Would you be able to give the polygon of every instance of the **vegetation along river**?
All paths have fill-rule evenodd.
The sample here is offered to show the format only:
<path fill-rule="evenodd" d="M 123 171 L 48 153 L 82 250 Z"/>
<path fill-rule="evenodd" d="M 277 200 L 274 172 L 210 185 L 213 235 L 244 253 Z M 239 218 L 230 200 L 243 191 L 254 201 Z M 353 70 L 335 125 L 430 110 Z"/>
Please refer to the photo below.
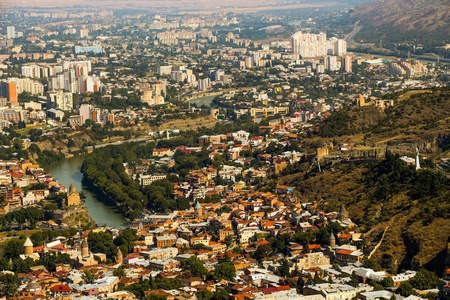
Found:
<path fill-rule="evenodd" d="M 114 206 L 109 205 L 101 200 L 104 198 L 103 194 L 90 185 L 83 181 L 83 177 L 80 169 L 84 159 L 84 155 L 79 155 L 73 157 L 67 158 L 57 163 L 51 164 L 45 168 L 48 173 L 52 175 L 55 180 L 67 187 L 72 183 L 74 184 L 78 192 L 83 191 L 86 197 L 85 202 L 91 217 L 97 224 L 106 224 L 107 226 L 117 228 L 126 226 L 127 224 L 120 214 L 116 211 Z"/>

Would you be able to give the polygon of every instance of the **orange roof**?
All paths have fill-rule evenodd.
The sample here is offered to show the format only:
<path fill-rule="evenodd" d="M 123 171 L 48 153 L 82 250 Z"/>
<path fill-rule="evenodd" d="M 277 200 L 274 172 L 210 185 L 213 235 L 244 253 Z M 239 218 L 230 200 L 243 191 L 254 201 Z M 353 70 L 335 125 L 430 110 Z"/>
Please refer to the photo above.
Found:
<path fill-rule="evenodd" d="M 308 248 L 311 250 L 317 249 L 321 249 L 321 245 L 319 244 L 311 244 L 313 245 L 308 245 Z"/>
<path fill-rule="evenodd" d="M 350 250 L 344 250 L 342 249 L 337 252 L 338 254 L 351 255 L 351 253 L 354 251 Z"/>
<path fill-rule="evenodd" d="M 242 294 L 237 294 L 239 295 L 235 295 L 231 296 L 234 297 L 235 300 L 245 300 L 245 296 Z"/>
<path fill-rule="evenodd" d="M 259 240 L 261 241 L 257 241 L 253 244 L 258 245 L 271 244 L 266 240 Z"/>
<path fill-rule="evenodd" d="M 347 239 L 352 237 L 352 234 L 342 234 L 338 237 L 340 238 L 345 239 Z"/>
<path fill-rule="evenodd" d="M 71 292 L 72 290 L 69 286 L 64 284 L 59 284 L 61 285 L 56 285 L 50 288 L 50 291 L 53 292 Z"/>

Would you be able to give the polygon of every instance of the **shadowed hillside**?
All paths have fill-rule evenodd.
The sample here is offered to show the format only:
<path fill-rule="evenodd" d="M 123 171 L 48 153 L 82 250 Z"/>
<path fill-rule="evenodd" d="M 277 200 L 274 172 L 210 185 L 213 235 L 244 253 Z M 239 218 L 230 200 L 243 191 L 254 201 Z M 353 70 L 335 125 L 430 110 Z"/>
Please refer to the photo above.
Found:
<path fill-rule="evenodd" d="M 359 39 L 364 39 L 365 42 L 376 42 L 381 38 L 384 40 L 395 40 L 399 42 L 409 40 L 410 42 L 415 38 L 419 38 L 424 42 L 439 38 L 441 43 L 450 41 L 450 0 L 381 0 L 373 3 L 366 3 L 357 7 L 351 16 L 359 20 L 364 27 L 357 37 Z"/>

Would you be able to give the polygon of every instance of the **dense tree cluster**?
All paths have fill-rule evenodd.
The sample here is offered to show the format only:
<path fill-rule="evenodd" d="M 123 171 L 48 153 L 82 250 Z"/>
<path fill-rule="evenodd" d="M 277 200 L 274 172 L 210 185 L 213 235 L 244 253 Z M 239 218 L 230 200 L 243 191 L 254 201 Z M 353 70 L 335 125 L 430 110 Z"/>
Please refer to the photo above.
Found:
<path fill-rule="evenodd" d="M 414 166 L 408 166 L 405 162 L 401 160 L 398 154 L 395 155 L 388 151 L 386 154 L 386 159 L 373 166 L 370 173 L 367 177 L 367 182 L 369 186 L 375 186 L 376 188 L 373 195 L 374 201 L 385 200 L 389 200 L 392 196 L 402 192 L 408 192 L 413 199 L 421 199 L 424 201 L 431 197 L 435 198 L 440 196 L 443 192 L 447 190 L 449 183 L 449 179 L 441 172 L 427 168 L 416 171 Z"/>
<path fill-rule="evenodd" d="M 8 270 L 17 273 L 26 273 L 30 272 L 30 267 L 42 265 L 49 271 L 52 272 L 56 270 L 56 264 L 68 264 L 73 266 L 74 262 L 73 261 L 68 254 L 64 254 L 46 253 L 38 260 L 34 261 L 30 257 L 24 260 L 18 257 L 23 253 L 24 249 L 23 245 L 26 239 L 15 239 L 10 241 L 6 244 L 5 255 L 4 257 L 0 257 L 0 268 L 4 270 Z M 12 264 L 9 263 L 9 259 L 11 259 Z"/>
<path fill-rule="evenodd" d="M 17 291 L 20 286 L 22 282 L 20 278 L 20 277 L 15 274 L 7 274 L 0 276 L 0 293 L 8 297 L 12 297 L 16 295 Z"/>
<path fill-rule="evenodd" d="M 121 252 L 125 256 L 133 251 L 134 246 L 137 239 L 135 229 L 126 229 L 121 231 L 117 237 L 114 240 L 112 236 L 109 232 L 91 232 L 88 237 L 88 244 L 91 251 L 95 253 L 104 253 L 107 257 L 107 261 L 111 261 L 115 259 L 117 252 L 117 248 L 120 248 Z"/>
<path fill-rule="evenodd" d="M 29 149 L 30 154 L 37 156 L 37 161 L 40 165 L 45 166 L 55 162 L 60 161 L 65 158 L 64 154 L 55 152 L 50 150 L 44 150 L 42 151 L 36 144 L 32 144 L 29 148 L 28 151 Z"/>
<path fill-rule="evenodd" d="M 77 230 L 74 228 L 70 228 L 63 231 L 63 232 L 56 230 L 42 230 L 34 232 L 30 237 L 30 239 L 35 247 L 42 246 L 45 241 L 47 243 L 52 241 L 57 237 L 58 237 L 62 236 L 70 240 L 71 237 L 76 234 Z"/>
<path fill-rule="evenodd" d="M 5 214 L 0 216 L 0 224 L 3 226 L 10 226 L 14 223 L 18 223 L 19 227 L 28 222 L 29 225 L 34 226 L 38 222 L 44 220 L 44 216 L 43 211 L 36 207 L 28 207 Z"/>
<path fill-rule="evenodd" d="M 168 179 L 156 181 L 142 189 L 137 182 L 132 180 L 125 171 L 124 162 L 128 163 L 131 168 L 138 165 L 142 159 L 152 157 L 152 153 L 155 148 L 174 148 L 181 145 L 190 146 L 197 146 L 200 135 L 224 133 L 239 130 L 246 130 L 254 135 L 260 132 L 258 125 L 249 117 L 225 126 L 218 122 L 213 129 L 201 128 L 196 131 L 186 131 L 178 138 L 167 140 L 162 140 L 157 143 L 149 143 L 145 145 L 134 143 L 127 143 L 117 146 L 110 146 L 98 149 L 88 155 L 83 163 L 81 170 L 86 179 L 102 190 L 112 202 L 116 204 L 122 214 L 131 219 L 135 219 L 143 209 L 147 208 L 159 211 L 163 211 L 189 208 L 189 201 L 182 197 L 176 199 L 172 198 L 173 189 L 170 181 L 179 181 L 179 177 L 169 175 Z M 149 173 L 155 172 L 168 174 L 175 173 L 182 177 L 186 175 L 192 170 L 210 165 L 218 166 L 210 159 L 206 150 L 194 153 L 186 154 L 178 150 L 174 157 L 176 163 L 174 167 L 169 169 L 150 167 Z"/>
<path fill-rule="evenodd" d="M 153 300 L 159 300 L 160 298 L 151 295 L 146 298 L 144 293 L 151 290 L 163 289 L 167 290 L 176 289 L 182 286 L 179 279 L 159 278 L 155 278 L 155 279 L 151 276 L 149 276 L 149 279 L 143 279 L 141 278 L 140 282 L 129 285 L 125 287 L 125 290 L 130 292 L 134 294 L 138 299 Z"/>

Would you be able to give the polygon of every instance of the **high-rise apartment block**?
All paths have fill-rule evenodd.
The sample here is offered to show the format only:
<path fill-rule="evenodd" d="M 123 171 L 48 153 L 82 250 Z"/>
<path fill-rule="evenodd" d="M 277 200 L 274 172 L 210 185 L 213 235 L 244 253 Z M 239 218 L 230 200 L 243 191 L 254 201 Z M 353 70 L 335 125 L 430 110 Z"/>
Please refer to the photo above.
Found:
<path fill-rule="evenodd" d="M 7 39 L 12 39 L 16 37 L 15 28 L 14 26 L 8 26 L 7 29 Z"/>
<path fill-rule="evenodd" d="M 89 35 L 89 29 L 83 28 L 79 28 L 81 29 L 78 29 L 77 33 L 79 38 L 81 38 L 88 37 Z"/>
<path fill-rule="evenodd" d="M 347 55 L 345 56 L 343 56 L 341 60 L 341 69 L 346 72 L 349 73 L 353 72 L 352 71 L 352 60 L 351 56 Z"/>
<path fill-rule="evenodd" d="M 303 58 L 324 57 L 322 56 L 330 55 L 341 56 L 347 54 L 347 45 L 345 41 L 341 39 L 333 38 L 328 40 L 325 33 L 314 34 L 308 33 L 304 33 L 300 31 L 291 36 L 291 44 L 292 54 L 299 55 Z"/>
<path fill-rule="evenodd" d="M 210 79 L 208 78 L 204 78 L 206 79 L 199 79 L 198 82 L 198 90 L 203 91 L 207 90 L 209 88 L 210 84 Z"/>
<path fill-rule="evenodd" d="M 157 69 L 157 74 L 161 76 L 164 75 L 171 75 L 172 70 L 172 66 L 170 65 L 168 66 L 158 66 Z"/>
<path fill-rule="evenodd" d="M 335 71 L 339 70 L 337 62 L 337 56 L 328 56 L 327 59 L 327 69 L 330 71 Z"/>
<path fill-rule="evenodd" d="M 75 54 L 90 53 L 88 52 L 95 53 L 100 53 L 102 52 L 102 48 L 100 45 L 86 46 L 81 46 L 77 45 L 76 47 L 75 45 Z"/>
<path fill-rule="evenodd" d="M 28 78 L 9 78 L 9 79 L 2 81 L 2 83 L 7 84 L 11 83 L 15 84 L 16 90 L 16 95 L 18 95 L 24 92 L 31 93 L 29 94 L 36 95 L 43 95 L 44 90 L 44 86 L 40 82 L 32 80 Z"/>
<path fill-rule="evenodd" d="M 404 75 L 413 76 L 420 75 L 424 74 L 428 72 L 428 69 L 419 61 L 415 60 L 411 62 L 412 63 L 402 61 L 398 62 L 392 62 L 388 64 L 388 73 L 391 75 Z"/>
<path fill-rule="evenodd" d="M 24 77 L 35 78 L 47 78 L 57 73 L 58 72 L 62 71 L 62 66 L 58 66 L 42 64 L 28 64 L 21 67 L 21 72 Z"/>
<path fill-rule="evenodd" d="M 58 90 L 56 91 L 52 91 L 48 93 L 47 98 L 47 108 L 51 108 L 65 110 L 65 111 L 72 110 L 73 106 L 73 98 L 72 93 L 68 92 L 63 92 L 62 90 Z"/>
<path fill-rule="evenodd" d="M 79 113 L 81 117 L 81 124 L 85 124 L 86 120 L 91 120 L 97 123 L 106 123 L 107 121 L 112 122 L 114 122 L 114 115 L 107 110 L 94 107 L 94 106 L 87 104 L 82 104 L 79 109 Z"/>
<path fill-rule="evenodd" d="M 329 44 L 330 42 L 331 44 L 329 47 L 330 50 L 334 45 L 334 53 L 331 54 L 338 56 L 342 56 L 346 54 L 347 52 L 347 44 L 343 39 L 339 39 L 333 38 L 329 40 Z"/>
<path fill-rule="evenodd" d="M 88 75 L 91 71 L 91 61 L 64 61 L 62 65 L 52 67 L 53 76 L 49 77 L 49 90 L 62 90 L 73 93 L 95 92 L 100 90 L 102 85 L 99 77 L 95 75 Z M 29 70 L 22 68 L 22 75 Z"/>
<path fill-rule="evenodd" d="M 0 82 L 0 96 L 6 97 L 8 102 L 15 103 L 17 102 L 17 87 L 16 83 L 7 81 L 4 81 Z"/>

